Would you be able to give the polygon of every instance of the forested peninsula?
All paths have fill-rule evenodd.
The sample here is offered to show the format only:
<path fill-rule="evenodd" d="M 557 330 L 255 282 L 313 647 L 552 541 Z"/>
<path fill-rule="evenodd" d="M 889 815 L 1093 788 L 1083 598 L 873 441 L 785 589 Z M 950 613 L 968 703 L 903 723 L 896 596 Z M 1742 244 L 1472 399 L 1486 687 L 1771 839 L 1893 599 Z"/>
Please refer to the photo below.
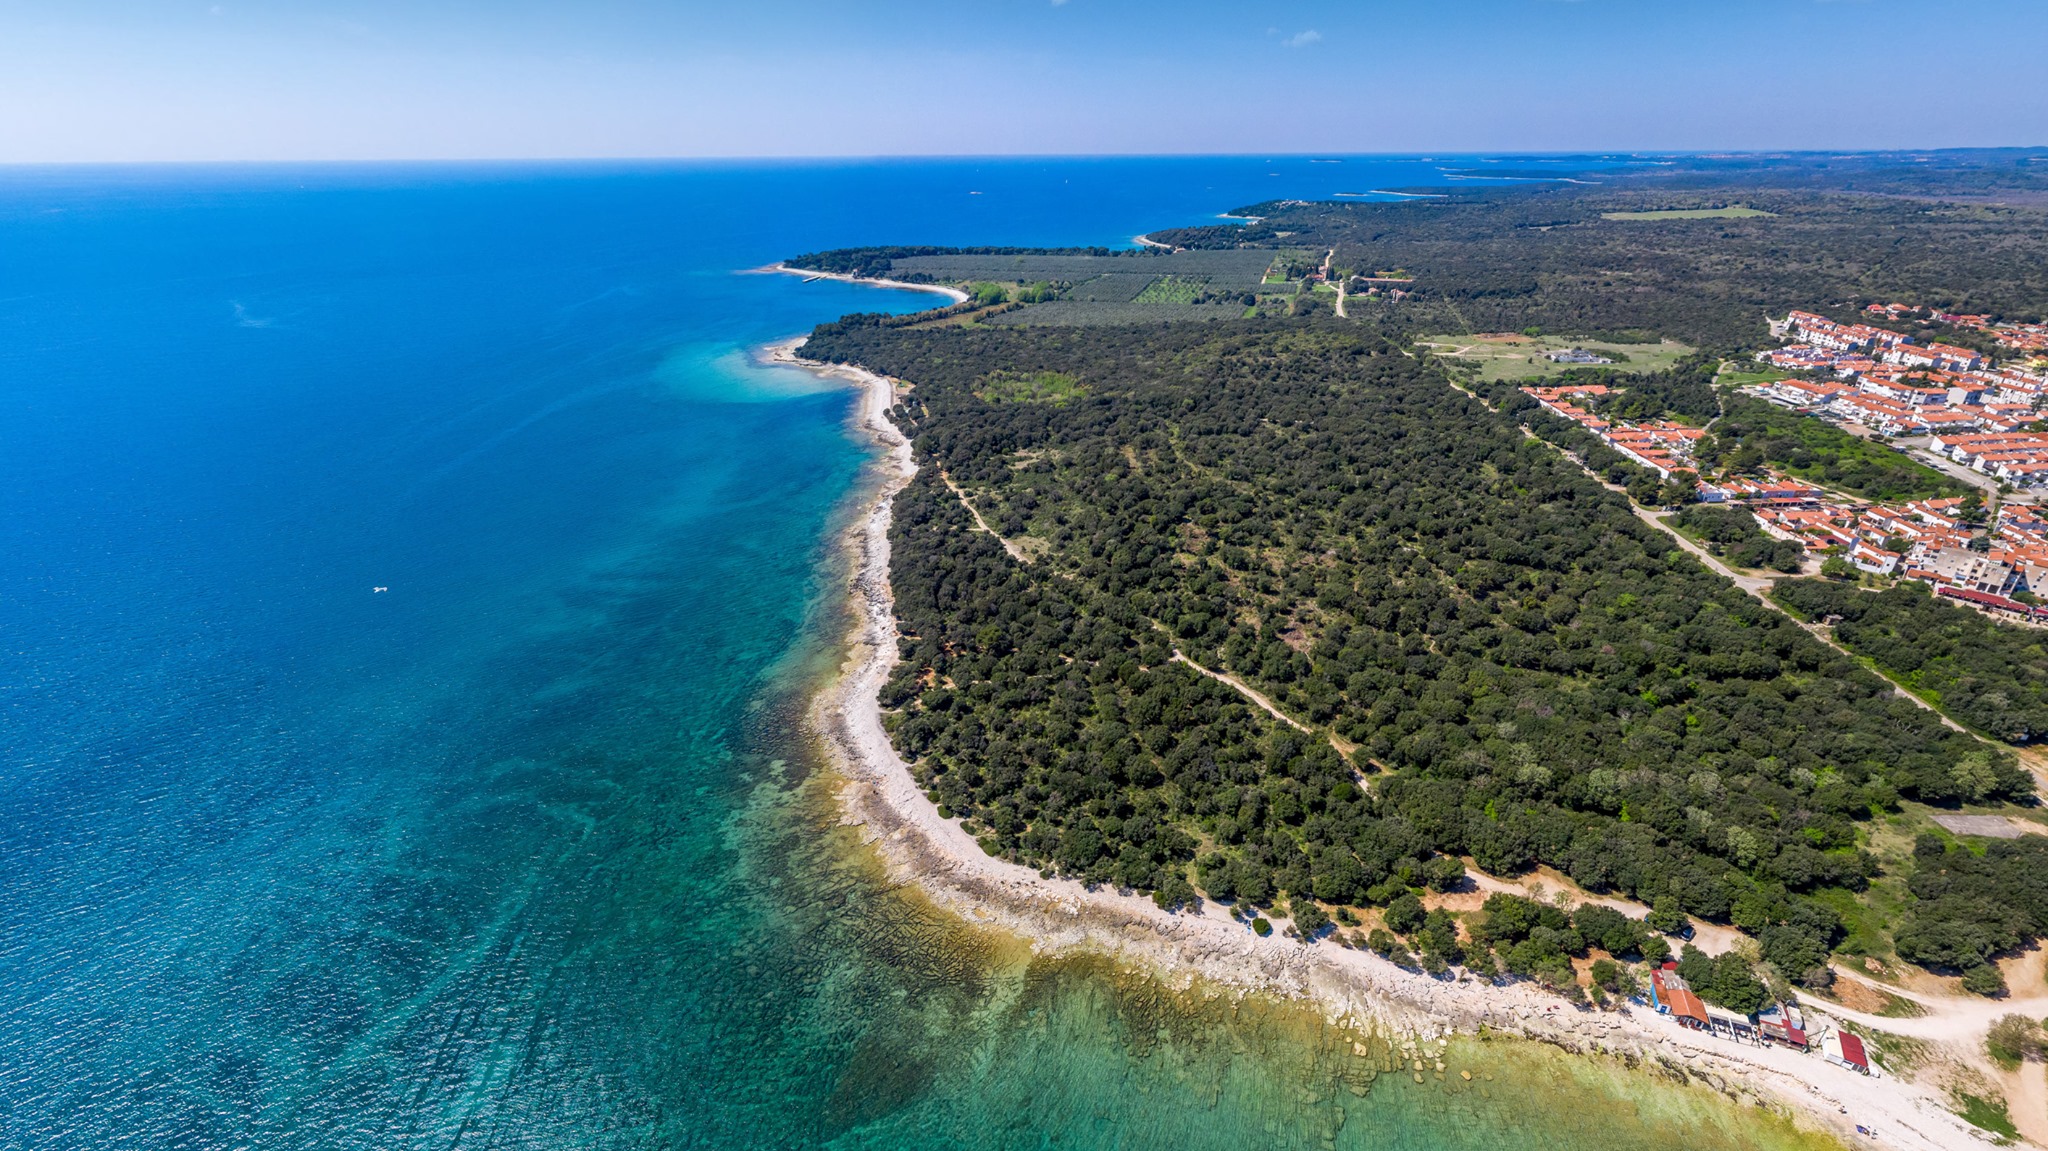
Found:
<path fill-rule="evenodd" d="M 904 659 L 883 694 L 896 742 L 941 810 L 964 819 L 988 851 L 1068 876 L 1153 891 L 1167 904 L 1205 897 L 1286 908 L 1308 930 L 1458 884 L 1464 856 L 1495 876 L 1552 865 L 1583 887 L 1743 928 L 1785 977 L 1818 980 L 1845 924 L 1828 892 L 1858 893 L 1879 870 L 1856 828 L 1900 802 L 2017 799 L 2032 792 L 2028 775 L 1702 567 L 1567 459 L 1396 342 L 1349 326 L 1281 323 L 1109 330 L 914 328 L 855 318 L 818 329 L 805 352 L 916 382 L 894 417 L 911 436 L 921 470 L 896 503 L 892 568 Z M 1584 939 L 1554 931 L 1502 949 L 1509 969 L 1563 981 Z M 1407 922 L 1413 945 L 1441 963 L 1472 962 L 1473 939 Z M 1311 730 L 1276 722 L 1187 661 L 1253 684 Z M 2008 932 L 1969 943 L 1950 958 L 1979 967 Z M 2020 930 L 2048 923 L 2048 886 L 2037 892 Z M 2045 874 L 2043 852 L 2027 849 L 2008 868 Z"/>

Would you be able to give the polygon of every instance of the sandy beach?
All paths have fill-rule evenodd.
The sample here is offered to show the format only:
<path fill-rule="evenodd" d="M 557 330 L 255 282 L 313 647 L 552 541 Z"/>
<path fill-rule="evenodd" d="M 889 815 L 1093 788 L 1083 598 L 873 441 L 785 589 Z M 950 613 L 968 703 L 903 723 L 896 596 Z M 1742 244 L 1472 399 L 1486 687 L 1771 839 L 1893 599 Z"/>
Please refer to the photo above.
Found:
<path fill-rule="evenodd" d="M 1198 980 L 1234 991 L 1310 1001 L 1339 1026 L 1431 1039 L 1485 1028 L 1580 1052 L 1649 1061 L 1742 1101 L 1779 1110 L 1855 1144 L 1926 1151 L 1972 1146 L 1984 1138 L 1926 1088 L 1879 1073 L 1867 1077 L 1785 1048 L 1748 1046 L 1696 1034 L 1648 1011 L 1581 1010 L 1525 982 L 1499 986 L 1473 977 L 1441 979 L 1401 968 L 1369 952 L 1273 935 L 1261 938 L 1213 902 L 1194 912 L 1166 913 L 1145 897 L 1055 878 L 987 856 L 957 822 L 940 817 L 892 746 L 884 728 L 877 694 L 898 658 L 889 571 L 889 527 L 894 497 L 915 473 L 910 444 L 886 415 L 906 386 L 862 369 L 803 360 L 798 337 L 763 349 L 765 360 L 800 366 L 860 387 L 859 422 L 879 447 L 864 505 L 849 529 L 850 591 L 854 619 L 840 676 L 814 700 L 809 717 L 845 781 L 840 794 L 846 820 L 861 826 L 894 878 L 918 885 L 934 902 L 973 923 L 1014 934 L 1044 953 L 1093 952 L 1159 972 L 1169 983 L 1186 989 Z"/>
<path fill-rule="evenodd" d="M 952 303 L 965 302 L 969 297 L 966 292 L 949 286 L 853 276 L 849 274 L 825 272 L 796 268 L 780 262 L 754 271 L 798 276 L 807 279 L 823 279 L 903 290 L 933 293 L 947 296 Z"/>

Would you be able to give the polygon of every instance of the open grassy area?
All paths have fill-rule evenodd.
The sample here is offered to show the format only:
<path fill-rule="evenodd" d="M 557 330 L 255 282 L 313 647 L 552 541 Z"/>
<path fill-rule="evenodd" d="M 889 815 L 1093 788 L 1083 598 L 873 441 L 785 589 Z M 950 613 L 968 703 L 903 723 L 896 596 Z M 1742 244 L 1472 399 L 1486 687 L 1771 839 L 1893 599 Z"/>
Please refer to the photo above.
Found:
<path fill-rule="evenodd" d="M 1622 344 L 1557 336 L 1532 337 L 1508 332 L 1482 335 L 1437 335 L 1418 338 L 1417 344 L 1444 356 L 1478 363 L 1477 378 L 1484 381 L 1538 379 L 1584 365 L 1559 364 L 1546 358 L 1549 352 L 1580 347 L 1614 360 L 1611 369 L 1635 373 L 1659 371 L 1670 367 L 1695 349 L 1672 341 L 1646 344 Z"/>
<path fill-rule="evenodd" d="M 2000 1137 L 2000 1142 L 2009 1142 L 2018 1138 L 2018 1131 L 2011 1119 L 2006 1103 L 2002 1100 L 1989 1099 L 1965 1092 L 1958 1091 L 1955 1096 L 1958 1112 L 1966 1121 L 1979 1128 Z"/>
<path fill-rule="evenodd" d="M 1771 217 L 1777 214 L 1740 205 L 1733 205 L 1716 209 L 1686 209 L 1614 212 L 1602 213 L 1602 218 L 1610 220 L 1675 220 Z"/>
<path fill-rule="evenodd" d="M 1790 374 L 1783 370 L 1767 367 L 1759 369 L 1752 366 L 1736 367 L 1725 363 L 1713 382 L 1720 387 L 1742 387 L 1775 382 L 1785 378 Z"/>
<path fill-rule="evenodd" d="M 1087 391 L 1072 375 L 1050 371 L 1031 373 L 996 371 L 987 376 L 975 391 L 976 396 L 989 403 L 1048 403 L 1059 406 Z"/>

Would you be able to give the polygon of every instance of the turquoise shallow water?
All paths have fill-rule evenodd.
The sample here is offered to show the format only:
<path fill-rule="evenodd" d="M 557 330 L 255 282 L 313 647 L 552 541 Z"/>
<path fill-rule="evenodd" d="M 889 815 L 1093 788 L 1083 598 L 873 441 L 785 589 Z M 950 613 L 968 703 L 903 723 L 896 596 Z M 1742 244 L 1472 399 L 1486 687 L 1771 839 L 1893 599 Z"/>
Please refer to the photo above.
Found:
<path fill-rule="evenodd" d="M 1366 1083 L 1346 1038 L 1283 1008 L 1227 1009 L 1094 964 L 1035 962 L 888 889 L 831 809 L 798 717 L 840 631 L 831 540 L 866 456 L 846 425 L 850 396 L 799 373 L 753 367 L 745 349 L 846 311 L 921 306 L 910 296 L 734 272 L 809 247 L 876 241 L 1108 243 L 1255 199 L 1437 181 L 1434 164 L 1249 159 L 575 167 L 61 169 L 0 171 L 0 1146 L 17 1147 L 1372 1147 L 1745 1145 L 1759 1130 L 1689 1093 L 1646 1092 L 1591 1065 L 1487 1049 L 1462 1056 L 1498 1080 Z"/>

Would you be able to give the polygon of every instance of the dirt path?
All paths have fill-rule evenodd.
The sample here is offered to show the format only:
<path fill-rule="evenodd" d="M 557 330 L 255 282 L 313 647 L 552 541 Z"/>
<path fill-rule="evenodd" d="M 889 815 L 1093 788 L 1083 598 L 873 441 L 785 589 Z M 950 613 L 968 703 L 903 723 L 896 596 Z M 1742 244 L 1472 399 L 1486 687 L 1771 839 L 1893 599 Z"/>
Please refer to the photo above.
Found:
<path fill-rule="evenodd" d="M 946 472 L 940 471 L 940 478 L 956 496 L 964 508 L 969 511 L 979 530 L 988 534 L 995 538 L 1012 558 L 1027 565 L 1032 562 L 1028 554 L 1019 546 L 995 531 L 988 524 L 983 516 L 971 501 L 967 493 L 954 482 Z"/>
<path fill-rule="evenodd" d="M 1943 981 L 1930 974 L 1905 970 L 1905 976 L 1931 983 L 1932 987 L 1916 987 L 1876 979 L 1854 966 L 1836 964 L 1833 968 L 1838 977 L 1893 997 L 1907 1000 L 1936 1010 L 1947 1010 L 1957 1003 L 1965 1004 L 2002 1006 L 2003 1011 L 1994 1013 L 2048 1014 L 2048 985 L 2044 985 L 2044 963 L 2048 963 L 2048 946 L 2036 945 L 1998 963 L 2009 987 L 2018 989 L 2022 994 L 1997 1000 L 1987 1000 L 1943 986 Z"/>
<path fill-rule="evenodd" d="M 889 530 L 893 498 L 917 471 L 908 442 L 886 416 L 893 399 L 890 380 L 857 369 L 804 362 L 808 370 L 862 384 L 861 418 L 880 448 L 869 505 L 847 533 L 851 559 L 847 591 L 853 618 L 842 673 L 813 699 L 809 720 L 845 781 L 838 793 L 847 822 L 857 824 L 894 880 L 916 883 L 938 906 L 988 929 L 1012 933 L 1045 954 L 1087 953 L 1161 970 L 1176 978 L 1205 978 L 1228 990 L 1313 1000 L 1333 1026 L 1359 1037 L 1391 1034 L 1410 1044 L 1482 1029 L 1647 1062 L 1752 1104 L 1784 1106 L 1858 1147 L 1851 1123 L 1877 1126 L 1884 1151 L 1948 1151 L 1970 1145 L 1971 1133 L 1935 1090 L 1910 1083 L 1861 1076 L 1785 1048 L 1751 1048 L 1695 1034 L 1649 1013 L 1576 1011 L 1530 984 L 1497 985 L 1477 979 L 1441 980 L 1397 966 L 1367 951 L 1306 943 L 1277 931 L 1263 939 L 1211 902 L 1170 914 L 1148 898 L 1052 877 L 989 856 L 956 820 L 940 816 L 890 742 L 877 694 L 898 661 L 897 629 L 889 580 Z"/>
<path fill-rule="evenodd" d="M 1715 557 L 1703 547 L 1666 523 L 1653 512 L 1635 504 L 1631 501 L 1631 508 L 1639 519 L 1667 535 L 1681 548 L 1698 559 L 1711 570 L 1729 580 L 1746 592 L 1758 598 L 1774 609 L 1783 612 L 1782 608 L 1768 598 L 1768 593 L 1775 584 L 1775 579 L 1740 574 Z"/>
<path fill-rule="evenodd" d="M 1231 675 L 1206 668 L 1188 658 L 1176 648 L 1172 654 L 1172 661 L 1183 663 L 1199 673 L 1231 687 L 1257 706 L 1277 719 L 1306 734 L 1313 734 L 1313 729 L 1283 712 L 1265 695 Z"/>
<path fill-rule="evenodd" d="M 2044 794 L 2048 794 L 2048 749 L 2036 746 L 2014 749 L 2019 762 L 2035 776 L 2040 789 Z"/>
<path fill-rule="evenodd" d="M 2009 1014 L 2019 1014 L 2038 1019 L 2048 1011 L 2048 995 L 2025 998 L 1990 999 L 1953 997 L 1918 1001 L 1929 1008 L 1929 1014 L 1917 1016 L 1885 1016 L 1853 1009 L 1804 992 L 1797 992 L 1800 1001 L 1821 1012 L 1875 1029 L 1912 1038 L 1955 1043 L 1966 1048 L 1981 1048 L 1983 1037 L 1997 1020 Z M 1897 989 L 1878 984 L 1889 994 L 1900 995 Z"/>
<path fill-rule="evenodd" d="M 2037 1145 L 2048 1146 L 2048 1072 L 2039 1062 L 2024 1061 L 2018 1070 L 2001 1076 L 2009 1113 L 2021 1135 Z"/>
<path fill-rule="evenodd" d="M 1575 464 L 1597 483 L 1622 496 L 1638 519 L 1663 533 L 1684 551 L 1698 559 L 1711 571 L 1727 579 L 1771 610 L 1785 616 L 1823 644 L 1860 664 L 1865 662 L 1835 641 L 1831 633 L 1821 625 L 1807 622 L 1772 599 L 1769 593 L 1776 583 L 1776 578 L 1745 575 L 1734 570 L 1651 511 L 1636 504 L 1623 487 L 1608 483 L 1571 453 L 1559 449 L 1560 454 Z M 1955 731 L 1973 734 L 1926 701 L 1872 668 L 1872 672 L 1887 682 L 1896 695 L 1931 713 L 1944 725 Z M 2003 750 L 2007 746 L 1976 737 L 1987 746 Z M 2035 774 L 2048 787 L 2048 774 L 2037 768 Z M 1526 426 L 1521 429 L 1528 438 L 1538 438 Z"/>
<path fill-rule="evenodd" d="M 1179 649 L 1173 649 L 1172 661 L 1182 663 L 1201 674 L 1231 687 L 1251 702 L 1278 720 L 1306 735 L 1323 735 L 1332 747 L 1346 763 L 1354 764 L 1355 745 L 1328 731 L 1321 732 L 1285 713 L 1271 699 L 1234 676 L 1206 668 L 1188 658 Z"/>
<path fill-rule="evenodd" d="M 1346 310 L 1344 282 L 1337 282 L 1336 290 L 1335 315 L 1340 318 L 1348 318 Z M 1330 279 L 1335 251 L 1334 247 L 1327 251 L 1320 270 L 1325 284 L 1330 283 Z"/>
<path fill-rule="evenodd" d="M 1823 626 L 1806 622 L 1768 596 L 1776 578 L 1741 575 L 1652 512 L 1636 504 L 1623 487 L 1608 483 L 1574 454 L 1552 445 L 1559 454 L 1580 468 L 1590 478 L 1603 487 L 1622 496 L 1639 519 L 1668 536 L 1678 546 L 1772 610 L 1782 614 L 1826 646 L 1866 667 L 1870 666 L 1836 642 L 1830 632 Z M 2020 762 L 2034 774 L 2041 790 L 2048 794 L 2048 753 L 2038 749 L 2016 749 L 1977 735 L 1873 667 L 1869 669 L 1890 684 L 1895 694 L 1932 714 L 1947 728 L 1970 735 L 1994 750 L 2015 750 Z M 1484 399 L 1453 381 L 1452 387 L 1491 409 Z M 1541 440 L 1524 424 L 1519 428 L 1527 439 Z"/>

